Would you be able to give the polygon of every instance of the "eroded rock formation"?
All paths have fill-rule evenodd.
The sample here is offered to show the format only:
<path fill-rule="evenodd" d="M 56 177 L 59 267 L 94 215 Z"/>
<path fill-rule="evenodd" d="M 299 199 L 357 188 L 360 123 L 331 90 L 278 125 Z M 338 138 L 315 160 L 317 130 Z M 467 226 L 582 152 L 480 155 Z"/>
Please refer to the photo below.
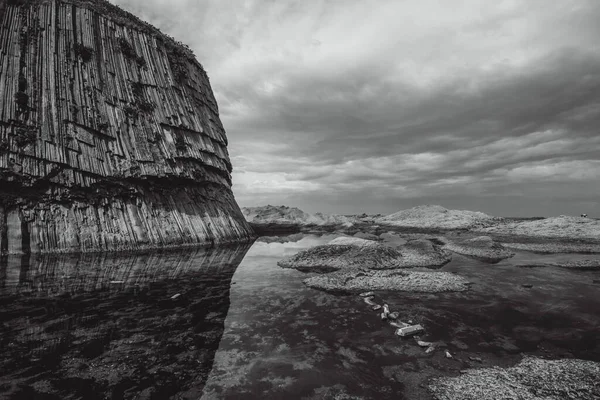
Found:
<path fill-rule="evenodd" d="M 7 253 L 115 250 L 240 241 L 253 235 L 231 192 L 231 165 L 227 150 L 227 140 L 207 75 L 190 50 L 134 16 L 105 1 L 65 0 L 0 0 L 0 251 Z"/>

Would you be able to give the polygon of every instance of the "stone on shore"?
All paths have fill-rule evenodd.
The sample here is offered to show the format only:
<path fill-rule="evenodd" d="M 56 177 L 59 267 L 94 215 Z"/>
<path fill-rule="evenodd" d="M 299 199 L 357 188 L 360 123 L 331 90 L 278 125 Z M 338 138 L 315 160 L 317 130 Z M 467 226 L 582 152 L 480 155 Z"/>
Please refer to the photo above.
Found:
<path fill-rule="evenodd" d="M 465 240 L 458 242 L 450 242 L 444 245 L 443 248 L 450 251 L 486 262 L 495 263 L 507 258 L 513 257 L 514 253 L 508 250 L 499 243 L 495 242 L 490 236 L 480 236 L 475 238 Z"/>
<path fill-rule="evenodd" d="M 429 384 L 429 389 L 436 400 L 452 400 L 456 399 L 467 400 L 498 399 L 541 400 L 587 400 L 600 398 L 600 386 L 598 377 L 600 376 L 600 363 L 591 361 L 575 359 L 549 360 L 528 356 L 515 366 L 507 368 L 494 367 L 467 370 L 464 374 L 456 377 L 444 377 L 432 379 Z"/>
<path fill-rule="evenodd" d="M 398 270 L 394 271 L 384 270 L 377 271 L 357 268 L 349 270 L 341 270 L 329 274 L 313 276 L 304 280 L 305 285 L 314 288 L 329 291 L 352 291 L 377 290 L 434 293 L 464 291 L 468 290 L 468 281 L 458 275 L 446 272 L 429 272 Z"/>

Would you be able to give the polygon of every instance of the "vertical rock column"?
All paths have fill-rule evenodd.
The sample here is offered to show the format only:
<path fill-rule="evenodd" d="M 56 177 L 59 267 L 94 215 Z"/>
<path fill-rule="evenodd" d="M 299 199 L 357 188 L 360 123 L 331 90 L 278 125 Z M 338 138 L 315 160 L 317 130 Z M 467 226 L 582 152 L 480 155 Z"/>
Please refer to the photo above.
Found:
<path fill-rule="evenodd" d="M 227 138 L 219 117 L 218 107 L 206 73 L 189 49 L 136 17 L 105 1 L 61 0 L 0 0 L 0 202 L 0 251 L 4 253 L 94 251 L 194 245 L 249 240 L 254 234 L 241 213 L 231 190 L 231 163 L 227 149 Z"/>

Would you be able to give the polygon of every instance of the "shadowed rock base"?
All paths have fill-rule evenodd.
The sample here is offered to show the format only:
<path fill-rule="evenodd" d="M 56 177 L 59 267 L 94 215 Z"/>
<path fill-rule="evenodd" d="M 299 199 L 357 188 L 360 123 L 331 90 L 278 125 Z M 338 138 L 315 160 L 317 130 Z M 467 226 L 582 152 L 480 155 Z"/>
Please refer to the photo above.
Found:
<path fill-rule="evenodd" d="M 215 244 L 249 240 L 254 234 L 241 215 L 231 192 L 225 187 L 200 185 L 179 187 L 167 184 L 159 185 L 130 185 L 130 195 L 124 196 L 120 187 L 121 196 L 100 198 L 94 190 L 71 192 L 69 201 L 58 202 L 50 200 L 48 196 L 19 200 L 24 204 L 0 207 L 0 231 L 3 245 L 2 252 L 10 254 L 107 251 Z"/>

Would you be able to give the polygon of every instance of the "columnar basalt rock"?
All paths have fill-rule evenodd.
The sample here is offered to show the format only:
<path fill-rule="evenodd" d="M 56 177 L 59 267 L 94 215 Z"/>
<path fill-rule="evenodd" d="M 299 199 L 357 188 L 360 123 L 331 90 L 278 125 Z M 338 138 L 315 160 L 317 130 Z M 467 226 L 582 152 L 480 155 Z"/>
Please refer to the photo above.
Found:
<path fill-rule="evenodd" d="M 227 140 L 207 75 L 190 50 L 134 16 L 103 0 L 0 0 L 0 251 L 6 253 L 118 250 L 239 241 L 252 237 L 253 233 L 236 203 L 231 190 L 231 164 L 227 150 Z"/>

